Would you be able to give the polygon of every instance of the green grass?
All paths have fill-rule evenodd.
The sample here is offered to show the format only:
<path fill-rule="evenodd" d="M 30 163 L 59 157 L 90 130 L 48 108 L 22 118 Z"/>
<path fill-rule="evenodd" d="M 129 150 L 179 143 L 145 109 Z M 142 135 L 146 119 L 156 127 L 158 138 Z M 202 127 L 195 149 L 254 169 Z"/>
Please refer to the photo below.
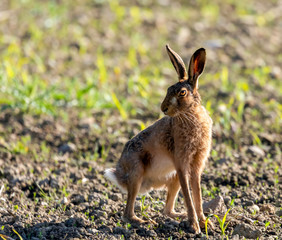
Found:
<path fill-rule="evenodd" d="M 20 11 L 16 1 L 11 1 L 11 8 L 18 12 L 17 19 L 26 23 L 19 31 L 20 36 L 4 34 L 0 39 L 1 46 L 6 46 L 0 50 L 0 54 L 2 59 L 0 68 L 1 94 L 0 101 L 2 108 L 10 107 L 35 114 L 44 113 L 48 114 L 59 115 L 63 107 L 116 111 L 125 119 L 147 111 L 159 112 L 158 107 L 168 85 L 174 82 L 176 78 L 168 58 L 164 58 L 164 44 L 170 41 L 176 50 L 184 51 L 169 39 L 170 33 L 163 30 L 155 42 L 150 44 L 151 39 L 142 34 L 143 30 L 131 32 L 141 27 L 145 20 L 152 20 L 155 14 L 147 7 L 122 4 L 118 1 L 94 1 L 97 6 L 104 5 L 108 8 L 107 15 L 100 18 L 85 17 L 84 22 L 80 23 L 72 14 L 71 10 L 76 4 L 65 0 L 60 4 L 54 1 L 39 2 L 30 0 L 20 2 Z M 230 120 L 241 121 L 244 110 L 246 95 L 251 94 L 253 87 L 248 81 L 250 75 L 255 76 L 262 88 L 267 84 L 279 85 L 273 81 L 269 81 L 270 66 L 251 68 L 247 69 L 245 73 L 238 69 L 230 69 L 226 66 L 222 66 L 217 72 L 211 71 L 213 63 L 208 61 L 209 66 L 204 76 L 200 81 L 200 85 L 216 82 L 221 85 L 221 89 L 229 95 L 227 101 L 214 102 L 213 99 L 217 92 L 213 90 L 204 97 L 212 110 L 216 122 L 220 122 L 226 130 L 230 130 Z M 204 20 L 216 22 L 220 14 L 217 3 L 209 3 L 205 1 L 200 1 L 200 15 Z M 234 5 L 239 16 L 253 14 L 259 25 L 264 25 L 268 15 L 258 14 L 248 5 L 235 1 L 227 1 L 226 4 Z M 194 14 L 192 7 L 188 5 L 186 12 L 180 7 L 172 8 L 173 14 L 183 20 Z M 110 47 L 103 45 L 103 38 L 97 40 L 87 36 L 92 30 L 94 35 L 104 33 L 112 35 Z M 123 35 L 131 41 L 115 49 L 114 42 Z M 166 79 L 162 71 L 168 67 L 171 71 L 172 79 Z M 282 105 L 274 102 L 277 114 Z M 85 7 L 85 16 L 89 15 L 92 11 Z M 82 1 L 87 7 L 92 1 Z M 218 112 L 218 108 L 225 108 L 224 113 Z M 153 31 L 152 36 L 156 37 L 158 31 Z M 90 61 L 86 65 L 83 61 Z M 78 63 L 82 68 L 77 67 Z"/>

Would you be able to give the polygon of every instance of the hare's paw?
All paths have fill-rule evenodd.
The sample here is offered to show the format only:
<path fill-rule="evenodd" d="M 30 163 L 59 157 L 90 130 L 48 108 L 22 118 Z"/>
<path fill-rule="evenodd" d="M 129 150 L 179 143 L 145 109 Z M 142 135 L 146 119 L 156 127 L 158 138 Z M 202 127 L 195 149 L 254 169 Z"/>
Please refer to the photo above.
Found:
<path fill-rule="evenodd" d="M 158 223 L 152 219 L 150 217 L 146 222 L 154 225 L 158 225 Z"/>
<path fill-rule="evenodd" d="M 185 219 L 187 217 L 187 213 L 185 212 L 178 213 L 178 212 L 173 211 L 171 212 L 164 212 L 165 215 L 170 217 L 173 218 L 179 218 L 181 220 Z"/>
<path fill-rule="evenodd" d="M 188 231 L 192 233 L 199 234 L 197 233 L 201 233 L 201 230 L 199 225 L 197 221 L 195 220 L 188 220 Z"/>
<path fill-rule="evenodd" d="M 122 219 L 125 223 L 126 222 L 136 224 L 142 224 L 147 222 L 143 220 L 134 215 L 135 216 L 123 216 Z"/>
<path fill-rule="evenodd" d="M 124 222 L 128 222 L 129 223 L 138 225 L 143 224 L 148 224 L 146 223 L 150 224 L 157 225 L 157 224 L 158 223 L 153 220 L 149 218 L 148 220 L 143 220 L 137 217 L 138 216 L 133 216 L 129 217 L 127 216 L 123 216 L 122 219 Z"/>
<path fill-rule="evenodd" d="M 199 224 L 201 229 L 205 229 L 206 218 L 203 218 L 199 220 Z M 213 231 L 214 228 L 213 223 L 208 219 L 207 223 L 208 229 L 212 229 Z"/>

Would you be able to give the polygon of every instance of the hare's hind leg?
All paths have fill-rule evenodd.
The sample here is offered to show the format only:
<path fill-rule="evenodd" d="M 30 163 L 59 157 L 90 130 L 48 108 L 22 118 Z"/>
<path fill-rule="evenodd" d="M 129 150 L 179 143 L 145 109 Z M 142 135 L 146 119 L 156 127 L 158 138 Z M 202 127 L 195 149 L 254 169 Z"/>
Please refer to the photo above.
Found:
<path fill-rule="evenodd" d="M 128 194 L 127 198 L 127 202 L 123 218 L 123 220 L 128 222 L 135 223 L 142 223 L 146 222 L 136 216 L 134 212 L 134 208 L 136 197 L 139 191 L 142 184 L 144 170 L 142 166 L 138 165 L 133 168 L 135 169 L 131 169 L 132 171 L 129 175 L 129 177 L 127 183 L 127 190 Z"/>
<path fill-rule="evenodd" d="M 177 217 L 181 218 L 185 218 L 187 215 L 187 213 L 178 213 L 174 211 L 175 201 L 180 189 L 180 185 L 179 180 L 177 174 L 174 175 L 174 176 L 167 180 L 166 186 L 167 188 L 167 195 L 166 204 L 163 213 L 168 216 L 173 218 L 177 218 Z"/>

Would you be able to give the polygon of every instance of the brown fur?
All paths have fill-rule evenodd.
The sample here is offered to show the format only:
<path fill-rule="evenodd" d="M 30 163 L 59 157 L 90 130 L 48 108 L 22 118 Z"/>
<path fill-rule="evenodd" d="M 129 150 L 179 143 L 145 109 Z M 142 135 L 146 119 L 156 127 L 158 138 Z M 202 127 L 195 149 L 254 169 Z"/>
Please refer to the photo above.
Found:
<path fill-rule="evenodd" d="M 211 145 L 211 137 L 212 121 L 204 107 L 201 104 L 201 99 L 197 90 L 198 82 L 198 78 L 204 69 L 205 61 L 205 49 L 200 49 L 195 52 L 192 57 L 189 65 L 188 74 L 180 56 L 167 46 L 167 50 L 170 58 L 178 74 L 179 82 L 173 85 L 168 89 L 167 94 L 161 106 L 162 110 L 167 116 L 159 120 L 133 138 L 125 145 L 124 149 L 115 169 L 108 170 L 117 181 L 117 185 L 127 190 L 128 195 L 124 218 L 132 222 L 145 222 L 134 215 L 134 205 L 137 194 L 146 192 L 156 188 L 166 187 L 168 191 L 166 205 L 164 209 L 164 213 L 172 217 L 183 216 L 188 216 L 188 220 L 191 232 L 200 232 L 200 226 L 204 227 L 205 218 L 202 208 L 202 202 L 200 182 L 202 172 L 209 154 Z M 187 209 L 187 213 L 174 213 L 174 207 L 175 199 L 181 187 Z"/>

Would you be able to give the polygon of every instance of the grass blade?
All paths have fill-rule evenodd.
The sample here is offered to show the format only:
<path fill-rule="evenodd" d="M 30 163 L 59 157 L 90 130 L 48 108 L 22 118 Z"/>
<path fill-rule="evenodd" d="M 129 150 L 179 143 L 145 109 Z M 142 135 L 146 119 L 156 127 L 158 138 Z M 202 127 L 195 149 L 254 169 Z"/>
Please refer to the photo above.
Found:
<path fill-rule="evenodd" d="M 20 240 L 24 240 L 23 239 L 17 231 L 13 228 L 12 230 L 13 230 L 20 239 Z"/>
<path fill-rule="evenodd" d="M 231 209 L 230 207 L 226 212 L 222 220 L 224 226 L 225 220 L 226 222 L 226 218 L 228 214 L 228 213 Z"/>
<path fill-rule="evenodd" d="M 209 218 L 213 216 L 213 214 L 210 215 L 206 218 L 205 225 L 206 236 L 208 240 L 208 233 L 207 226 Z"/>
<path fill-rule="evenodd" d="M 0 234 L 1 239 L 6 240 L 8 240 L 3 236 L 5 235 Z"/>
<path fill-rule="evenodd" d="M 122 118 L 125 119 L 129 118 L 128 117 L 127 114 L 125 110 L 122 106 L 120 102 L 116 96 L 114 92 L 112 92 L 112 99 L 114 103 L 118 109 Z"/>

